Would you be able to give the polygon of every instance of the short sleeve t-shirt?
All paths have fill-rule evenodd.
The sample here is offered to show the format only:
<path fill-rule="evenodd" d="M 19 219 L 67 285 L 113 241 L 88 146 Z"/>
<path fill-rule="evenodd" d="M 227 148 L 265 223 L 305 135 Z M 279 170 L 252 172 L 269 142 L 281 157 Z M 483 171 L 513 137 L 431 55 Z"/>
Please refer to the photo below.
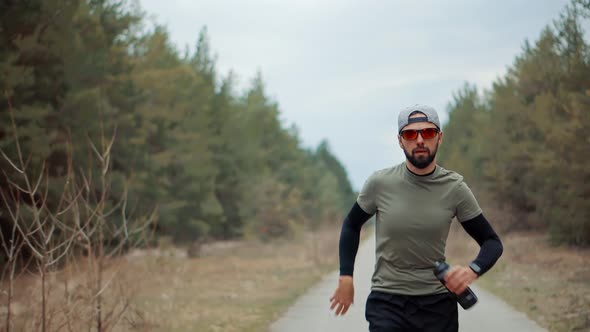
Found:
<path fill-rule="evenodd" d="M 462 176 L 437 165 L 435 171 L 431 174 L 423 176 L 416 175 L 408 170 L 404 162 L 396 166 L 375 172 L 366 181 L 357 199 L 359 206 L 369 214 L 376 214 L 376 260 L 374 273 L 372 279 L 372 289 L 389 293 L 409 295 L 421 295 L 443 293 L 447 291 L 433 274 L 434 261 L 445 260 L 445 248 L 451 222 L 454 216 L 461 222 L 471 219 L 481 214 L 481 209 L 470 189 L 465 183 Z"/>

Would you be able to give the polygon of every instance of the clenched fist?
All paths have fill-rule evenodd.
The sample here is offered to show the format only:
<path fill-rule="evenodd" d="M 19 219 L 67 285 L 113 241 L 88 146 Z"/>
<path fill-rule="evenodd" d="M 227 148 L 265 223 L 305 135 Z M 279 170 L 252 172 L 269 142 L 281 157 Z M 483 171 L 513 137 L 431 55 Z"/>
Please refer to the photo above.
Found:
<path fill-rule="evenodd" d="M 452 292 L 458 295 L 465 291 L 468 286 L 478 277 L 476 273 L 468 267 L 461 266 L 457 265 L 457 266 L 452 267 L 450 271 L 445 275 L 445 279 L 446 287 Z"/>

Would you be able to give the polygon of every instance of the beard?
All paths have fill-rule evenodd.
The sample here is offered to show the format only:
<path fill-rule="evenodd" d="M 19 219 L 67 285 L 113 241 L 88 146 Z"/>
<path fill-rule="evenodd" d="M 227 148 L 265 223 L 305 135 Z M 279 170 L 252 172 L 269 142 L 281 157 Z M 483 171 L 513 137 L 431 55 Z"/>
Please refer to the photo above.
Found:
<path fill-rule="evenodd" d="M 434 148 L 434 152 L 432 152 L 426 147 L 420 147 L 416 148 L 409 152 L 404 148 L 403 150 L 406 157 L 409 162 L 415 167 L 419 169 L 423 169 L 429 166 L 435 159 L 438 148 L 438 142 Z M 425 150 L 428 152 L 424 155 L 422 154 L 417 156 L 416 157 L 415 151 L 419 149 L 420 150 Z"/>

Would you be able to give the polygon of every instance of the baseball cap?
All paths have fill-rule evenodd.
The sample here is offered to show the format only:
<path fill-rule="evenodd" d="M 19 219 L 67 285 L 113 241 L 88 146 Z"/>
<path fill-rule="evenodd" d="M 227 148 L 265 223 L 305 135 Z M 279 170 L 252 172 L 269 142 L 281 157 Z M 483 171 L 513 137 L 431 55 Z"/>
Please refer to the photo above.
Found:
<path fill-rule="evenodd" d="M 416 105 L 411 106 L 404 109 L 399 113 L 398 122 L 398 132 L 402 130 L 404 127 L 410 123 L 419 122 L 429 122 L 435 124 L 440 130 L 440 124 L 438 115 L 435 109 L 429 106 L 416 104 Z M 415 112 L 424 113 L 425 117 L 408 118 Z"/>

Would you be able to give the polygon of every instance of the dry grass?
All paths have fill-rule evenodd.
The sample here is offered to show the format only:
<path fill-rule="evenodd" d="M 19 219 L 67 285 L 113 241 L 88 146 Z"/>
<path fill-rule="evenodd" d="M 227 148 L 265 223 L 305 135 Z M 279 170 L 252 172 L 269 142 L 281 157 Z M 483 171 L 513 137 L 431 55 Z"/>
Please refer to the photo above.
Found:
<path fill-rule="evenodd" d="M 317 281 L 327 272 L 337 267 L 337 257 L 339 229 L 325 229 L 313 235 L 307 233 L 292 241 L 214 243 L 202 249 L 202 257 L 189 258 L 184 249 L 171 247 L 148 250 L 135 251 L 124 257 L 109 262 L 109 274 L 116 274 L 116 278 L 104 294 L 107 308 L 126 309 L 113 331 L 264 331 L 296 298 Z M 50 314 L 52 323 L 49 331 L 68 331 L 68 316 L 72 331 L 88 330 L 93 309 L 88 298 L 89 288 L 84 264 L 77 264 L 78 270 L 66 269 L 52 275 L 50 283 Z M 40 285 L 38 276 L 20 277 L 15 286 L 16 293 L 12 309 L 14 331 L 38 330 L 40 304 L 39 299 Z M 6 308 L 0 303 L 0 324 L 4 324 Z"/>
<path fill-rule="evenodd" d="M 551 246 L 543 234 L 530 233 L 512 233 L 502 236 L 504 247 L 504 253 L 497 265 L 476 283 L 491 291 L 534 320 L 551 332 L 590 331 L 590 249 L 580 249 Z M 451 261 L 464 264 L 473 259 L 478 251 L 478 245 L 459 227 L 451 232 L 448 244 L 447 253 Z"/>
<path fill-rule="evenodd" d="M 334 268 L 337 261 L 334 254 L 337 249 L 337 233 L 327 232 L 315 238 L 308 237 L 306 241 L 276 242 L 266 244 L 249 242 L 238 243 L 218 253 L 205 257 L 191 259 L 178 255 L 150 255 L 129 261 L 128 277 L 135 278 L 136 287 L 140 289 L 135 299 L 137 310 L 143 314 L 143 322 L 137 326 L 136 330 L 162 331 L 263 331 L 269 323 L 278 317 L 296 297 L 316 281 L 328 270 Z"/>
<path fill-rule="evenodd" d="M 46 280 L 47 298 L 47 316 L 46 325 L 47 331 L 73 331 L 88 330 L 95 325 L 95 308 L 93 304 L 94 289 L 96 280 L 95 275 L 84 261 L 86 259 L 80 259 L 80 261 L 57 272 L 53 272 L 48 275 Z M 11 306 L 11 331 L 36 331 L 41 330 L 42 319 L 41 312 L 42 304 L 41 300 L 42 288 L 40 275 L 30 273 L 15 280 L 13 300 Z M 104 327 L 116 324 L 130 304 L 128 300 L 132 295 L 129 288 L 117 276 L 122 266 L 119 262 L 114 261 L 109 263 L 109 268 L 104 275 L 104 282 L 109 286 L 104 290 L 102 308 Z M 6 294 L 3 290 L 0 295 L 0 331 L 5 331 L 7 313 L 6 300 Z"/>
<path fill-rule="evenodd" d="M 251 242 L 243 242 L 201 258 L 189 259 L 182 257 L 148 257 L 131 263 L 135 272 L 152 273 L 151 277 L 139 281 L 142 290 L 136 300 L 138 307 L 146 316 L 146 326 L 155 331 L 262 331 L 285 310 L 294 299 L 315 282 L 328 270 L 335 268 L 338 233 L 333 230 L 327 230 L 315 235 L 309 235 L 299 240 L 287 242 L 278 241 L 266 244 Z M 153 271 L 158 271 L 158 275 L 153 275 Z"/>

